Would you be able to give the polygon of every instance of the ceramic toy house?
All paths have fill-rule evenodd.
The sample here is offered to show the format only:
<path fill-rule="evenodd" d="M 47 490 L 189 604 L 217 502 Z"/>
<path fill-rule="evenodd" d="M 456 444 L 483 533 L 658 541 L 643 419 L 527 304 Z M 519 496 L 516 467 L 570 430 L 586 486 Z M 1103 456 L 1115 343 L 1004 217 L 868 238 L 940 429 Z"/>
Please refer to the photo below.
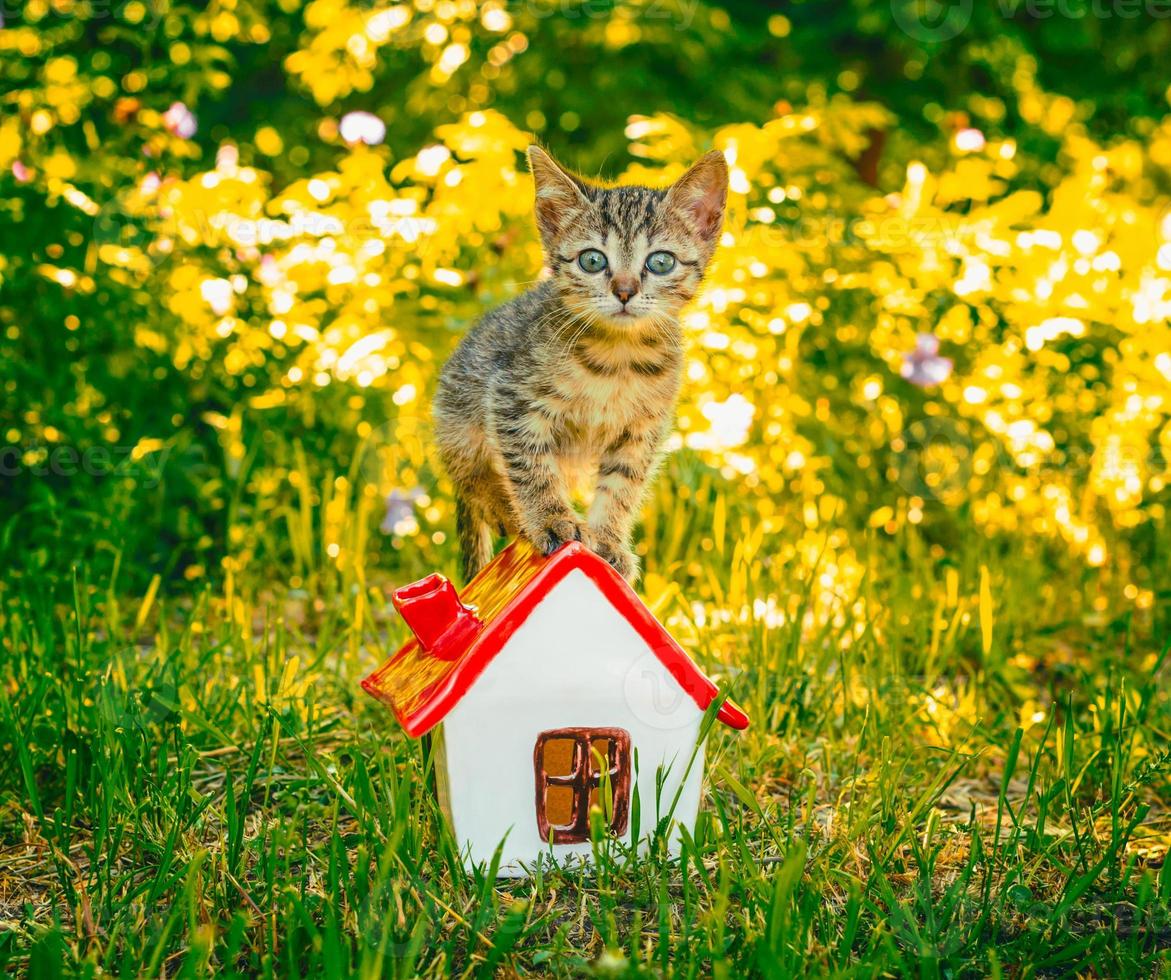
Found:
<path fill-rule="evenodd" d="M 546 558 L 520 540 L 503 551 L 459 596 L 449 581 L 438 573 L 396 591 L 393 601 L 415 637 L 362 683 L 366 691 L 389 705 L 410 737 L 434 733 L 439 797 L 468 864 L 487 864 L 503 840 L 500 875 L 521 876 L 541 859 L 564 863 L 590 860 L 590 804 L 597 804 L 613 835 L 630 841 L 632 801 L 637 793 L 641 839 L 665 816 L 690 827 L 699 809 L 704 749 L 697 745 L 704 712 L 717 697 L 717 690 L 609 564 L 574 542 Z M 734 729 L 745 729 L 750 719 L 729 699 L 719 706 L 717 718 Z"/>

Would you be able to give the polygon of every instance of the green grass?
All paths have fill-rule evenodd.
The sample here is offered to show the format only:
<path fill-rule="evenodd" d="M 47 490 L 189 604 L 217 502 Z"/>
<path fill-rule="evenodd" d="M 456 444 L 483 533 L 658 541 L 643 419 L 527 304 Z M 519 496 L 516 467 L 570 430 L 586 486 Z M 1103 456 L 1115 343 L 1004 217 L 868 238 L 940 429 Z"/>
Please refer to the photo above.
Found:
<path fill-rule="evenodd" d="M 991 542 L 964 525 L 946 552 L 920 529 L 851 532 L 856 565 L 846 563 L 845 532 L 830 520 L 764 532 L 715 479 L 675 462 L 664 476 L 646 522 L 659 615 L 752 714 L 748 733 L 714 732 L 703 813 L 678 862 L 636 861 L 604 845 L 595 875 L 552 873 L 521 883 L 463 876 L 430 792 L 424 748 L 398 734 L 388 713 L 359 692 L 357 683 L 404 635 L 386 599 L 389 589 L 428 569 L 408 559 L 394 571 L 325 562 L 310 512 L 286 515 L 307 586 L 289 590 L 280 569 L 245 569 L 200 587 L 172 581 L 144 595 L 120 595 L 115 579 L 91 580 L 84 565 L 64 587 L 11 576 L 0 593 L 0 964 L 28 975 L 196 976 L 210 974 L 414 976 L 472 975 L 727 976 L 1171 976 L 1170 723 L 1163 602 L 1137 610 L 1109 570 L 1078 570 L 1041 545 Z"/>

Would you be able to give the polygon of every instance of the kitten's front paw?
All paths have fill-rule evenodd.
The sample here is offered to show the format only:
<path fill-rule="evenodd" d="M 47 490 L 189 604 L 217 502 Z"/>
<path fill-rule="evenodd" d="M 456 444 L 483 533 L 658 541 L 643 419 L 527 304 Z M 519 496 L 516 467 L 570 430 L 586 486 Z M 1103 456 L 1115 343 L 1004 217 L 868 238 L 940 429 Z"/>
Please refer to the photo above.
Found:
<path fill-rule="evenodd" d="M 639 569 L 638 559 L 631 551 L 619 543 L 602 538 L 598 540 L 595 550 L 597 554 L 605 560 L 629 583 L 633 584 L 638 575 Z"/>
<path fill-rule="evenodd" d="M 530 536 L 536 547 L 546 556 L 551 554 L 563 544 L 570 541 L 582 541 L 585 530 L 581 523 L 569 517 L 554 520 Z"/>

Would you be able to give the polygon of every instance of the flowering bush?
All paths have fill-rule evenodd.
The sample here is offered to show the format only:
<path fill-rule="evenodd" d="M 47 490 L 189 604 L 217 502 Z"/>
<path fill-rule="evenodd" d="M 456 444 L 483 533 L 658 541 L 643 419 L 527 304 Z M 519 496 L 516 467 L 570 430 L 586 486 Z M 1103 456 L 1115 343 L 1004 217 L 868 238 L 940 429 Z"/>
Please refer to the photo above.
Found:
<path fill-rule="evenodd" d="M 1164 518 L 1171 447 L 1171 220 L 1165 195 L 1171 163 L 1171 121 L 1157 105 L 1131 134 L 1103 133 L 1084 104 L 1040 86 L 1034 58 L 1015 46 L 1011 87 L 949 113 L 861 97 L 854 68 L 824 80 L 815 64 L 780 84 L 751 63 L 727 82 L 738 118 L 714 122 L 697 93 L 690 116 L 678 103 L 714 64 L 793 43 L 794 23 L 774 14 L 757 34 L 715 6 L 696 5 L 687 24 L 655 18 L 653 4 L 625 4 L 574 19 L 496 2 L 217 2 L 203 8 L 38 3 L 0 32 L 9 92 L 0 134 L 0 206 L 19 235 L 0 254 L 5 440 L 13 473 L 56 472 L 60 447 L 120 446 L 126 461 L 98 475 L 113 510 L 146 508 L 167 533 L 140 543 L 158 561 L 199 576 L 210 554 L 243 564 L 291 549 L 304 574 L 321 562 L 344 566 L 369 537 L 347 538 L 350 516 L 392 545 L 444 550 L 452 521 L 449 492 L 431 461 L 426 404 L 437 367 L 474 318 L 540 275 L 523 149 L 535 137 L 600 164 L 621 131 L 625 153 L 604 168 L 614 179 L 664 184 L 708 146 L 724 151 L 733 173 L 727 228 L 706 289 L 685 315 L 690 352 L 671 470 L 685 484 L 693 467 L 740 489 L 711 521 L 784 534 L 772 553 L 803 546 L 836 513 L 835 548 L 848 556 L 852 535 L 919 526 L 942 554 L 958 521 L 1058 547 L 1076 561 L 1098 566 L 1146 540 L 1140 529 Z M 585 91 L 559 66 L 529 55 L 532 36 L 563 39 L 567 64 L 600 49 L 637 77 L 683 50 L 700 59 L 656 105 L 598 104 L 611 80 Z M 35 481 L 24 481 L 21 500 L 47 509 L 62 534 L 74 518 Z M 646 529 L 666 556 L 672 534 L 656 499 Z M 144 506 L 142 473 L 154 458 L 161 478 Z M 156 46 L 163 59 L 143 60 L 135 42 Z M 897 49 L 908 66 L 923 60 L 915 46 Z"/>

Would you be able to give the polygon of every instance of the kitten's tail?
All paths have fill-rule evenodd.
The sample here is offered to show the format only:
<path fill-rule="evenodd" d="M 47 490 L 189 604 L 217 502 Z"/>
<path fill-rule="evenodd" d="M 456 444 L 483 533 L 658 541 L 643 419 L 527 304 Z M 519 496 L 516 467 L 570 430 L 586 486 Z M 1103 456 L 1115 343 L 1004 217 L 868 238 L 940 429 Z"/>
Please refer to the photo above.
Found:
<path fill-rule="evenodd" d="M 465 585 L 493 558 L 493 540 L 491 526 L 467 504 L 464 498 L 457 496 L 456 505 L 457 527 Z"/>

